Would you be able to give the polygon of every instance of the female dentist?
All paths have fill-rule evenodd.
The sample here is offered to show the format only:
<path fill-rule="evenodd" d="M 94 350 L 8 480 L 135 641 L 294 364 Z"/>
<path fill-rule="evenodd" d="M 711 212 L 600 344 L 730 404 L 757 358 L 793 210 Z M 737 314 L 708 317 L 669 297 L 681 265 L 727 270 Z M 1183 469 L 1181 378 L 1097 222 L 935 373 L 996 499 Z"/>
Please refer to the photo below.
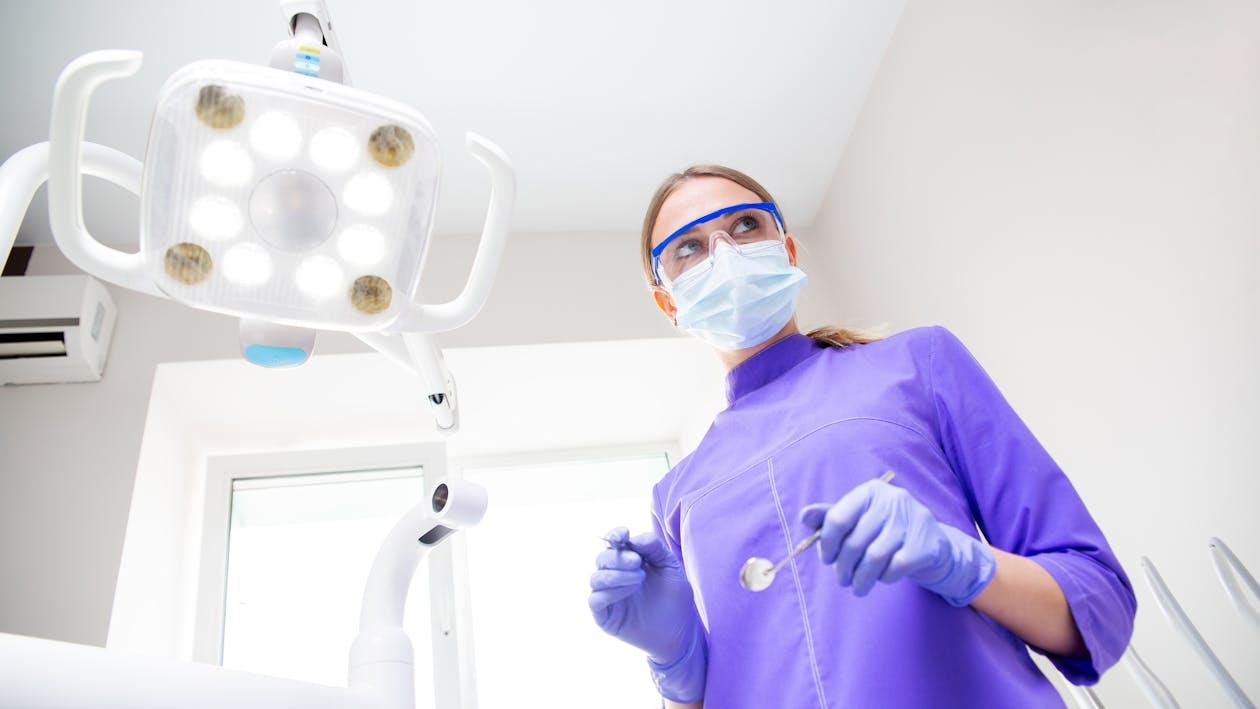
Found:
<path fill-rule="evenodd" d="M 1137 605 L 1126 575 L 1072 485 L 958 339 L 942 327 L 918 328 L 880 340 L 835 327 L 800 335 L 793 314 L 806 275 L 796 267 L 796 245 L 769 193 L 753 179 L 728 167 L 698 166 L 667 178 L 649 204 L 642 235 L 643 266 L 657 306 L 678 328 L 711 344 L 726 368 L 727 409 L 718 414 L 700 444 L 654 487 L 654 531 L 632 536 L 624 527 L 614 530 L 591 578 L 590 607 L 601 629 L 646 652 L 652 677 L 668 706 L 743 707 L 1059 707 L 1063 702 L 1026 652 L 1032 646 L 1076 684 L 1091 684 L 1124 653 Z M 751 556 L 780 560 L 801 540 L 819 528 L 818 559 L 799 556 L 760 594 L 740 587 L 740 568 Z M 897 474 L 891 483 L 877 479 L 889 469 Z"/>

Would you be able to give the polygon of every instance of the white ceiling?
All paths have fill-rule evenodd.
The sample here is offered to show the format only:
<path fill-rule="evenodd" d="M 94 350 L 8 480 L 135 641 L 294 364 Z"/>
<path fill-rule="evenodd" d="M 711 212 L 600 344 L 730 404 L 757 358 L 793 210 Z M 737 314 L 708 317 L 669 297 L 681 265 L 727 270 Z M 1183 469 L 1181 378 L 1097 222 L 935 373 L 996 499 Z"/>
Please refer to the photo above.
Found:
<path fill-rule="evenodd" d="M 776 194 L 791 225 L 811 225 L 903 6 L 905 0 L 817 0 L 778 3 L 706 0 L 599 3 L 581 0 L 402 2 L 398 0 L 330 0 L 332 15 L 356 86 L 404 101 L 426 114 L 441 137 L 446 170 L 436 228 L 443 233 L 478 233 L 488 191 L 482 168 L 463 152 L 462 133 L 474 129 L 500 144 L 514 160 L 520 182 L 514 228 L 519 232 L 637 231 L 647 199 L 663 175 L 695 162 L 720 162 L 753 174 Z M 61 68 L 76 55 L 98 48 L 142 49 L 146 59 L 139 75 L 103 86 L 89 114 L 87 138 L 141 157 L 157 87 L 178 67 L 201 58 L 224 58 L 263 63 L 286 30 L 274 0 L 0 0 L 0 158 L 46 138 L 52 87 Z M 89 227 L 105 242 L 128 247 L 136 244 L 138 202 L 118 188 L 87 180 L 85 214 Z M 41 194 L 22 228 L 18 243 L 49 242 L 45 204 Z"/>

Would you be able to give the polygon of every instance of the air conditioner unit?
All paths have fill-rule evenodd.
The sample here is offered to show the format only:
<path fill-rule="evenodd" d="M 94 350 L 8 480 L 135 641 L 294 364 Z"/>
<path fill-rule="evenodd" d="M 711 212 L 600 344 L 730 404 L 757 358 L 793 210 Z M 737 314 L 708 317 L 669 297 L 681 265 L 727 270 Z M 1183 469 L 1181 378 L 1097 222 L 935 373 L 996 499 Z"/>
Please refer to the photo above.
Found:
<path fill-rule="evenodd" d="M 48 383 L 100 381 L 116 317 L 116 307 L 106 288 L 98 280 L 86 275 L 18 276 L 0 278 L 0 384 Z"/>

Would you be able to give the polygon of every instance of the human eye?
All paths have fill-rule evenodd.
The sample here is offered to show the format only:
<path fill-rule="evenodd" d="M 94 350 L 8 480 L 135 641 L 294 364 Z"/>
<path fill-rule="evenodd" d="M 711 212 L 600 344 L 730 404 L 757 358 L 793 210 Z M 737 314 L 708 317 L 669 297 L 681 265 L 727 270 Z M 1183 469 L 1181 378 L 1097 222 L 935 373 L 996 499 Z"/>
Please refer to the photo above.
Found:
<path fill-rule="evenodd" d="M 682 238 L 673 249 L 673 253 L 676 260 L 684 260 L 692 257 L 701 251 L 702 246 L 699 240 L 695 238 Z"/>
<path fill-rule="evenodd" d="M 755 215 L 749 214 L 739 215 L 732 225 L 731 236 L 750 235 L 757 235 L 762 229 L 762 221 Z"/>

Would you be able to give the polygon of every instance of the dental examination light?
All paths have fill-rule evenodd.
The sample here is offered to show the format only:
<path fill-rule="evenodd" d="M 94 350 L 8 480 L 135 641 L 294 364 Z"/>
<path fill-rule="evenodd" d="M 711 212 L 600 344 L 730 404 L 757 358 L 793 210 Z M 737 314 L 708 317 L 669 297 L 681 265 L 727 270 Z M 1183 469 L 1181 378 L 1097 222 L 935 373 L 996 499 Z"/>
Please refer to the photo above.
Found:
<path fill-rule="evenodd" d="M 435 133 L 422 115 L 404 104 L 344 85 L 348 75 L 323 2 L 281 0 L 292 36 L 274 49 L 270 68 L 225 60 L 198 61 L 175 71 L 159 92 L 143 164 L 113 149 L 82 141 L 90 94 L 104 81 L 134 75 L 142 62 L 139 51 L 96 51 L 72 60 L 56 82 L 49 141 L 25 148 L 0 166 L 0 247 L 6 256 L 38 185 L 48 181 L 50 223 L 55 242 L 78 268 L 113 284 L 239 318 L 242 355 L 264 367 L 290 367 L 306 362 L 313 350 L 316 330 L 348 331 L 420 377 L 439 429 L 454 430 L 459 425 L 454 382 L 429 334 L 463 327 L 484 305 L 501 258 L 515 192 L 515 176 L 506 155 L 487 140 L 469 132 L 467 150 L 489 169 L 492 189 L 479 249 L 463 293 L 445 304 L 422 304 L 415 301 L 433 226 L 441 166 Z M 139 252 L 125 253 L 99 243 L 83 225 L 81 175 L 99 176 L 140 196 Z"/>

